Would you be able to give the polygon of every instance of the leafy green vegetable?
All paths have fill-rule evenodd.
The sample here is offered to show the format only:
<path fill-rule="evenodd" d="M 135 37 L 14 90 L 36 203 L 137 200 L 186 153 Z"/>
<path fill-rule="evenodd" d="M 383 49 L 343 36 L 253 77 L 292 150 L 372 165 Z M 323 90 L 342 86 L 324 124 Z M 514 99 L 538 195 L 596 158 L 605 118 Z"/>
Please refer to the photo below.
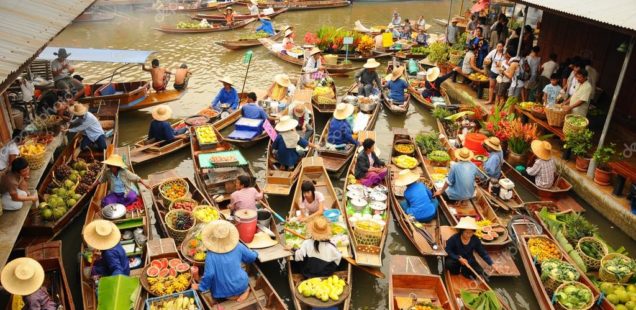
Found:
<path fill-rule="evenodd" d="M 427 155 L 428 159 L 432 161 L 433 162 L 441 163 L 450 161 L 450 156 L 446 151 L 440 150 L 436 150 L 434 151 L 433 151 Z"/>
<path fill-rule="evenodd" d="M 567 213 L 558 217 L 564 224 L 565 231 L 564 234 L 570 243 L 576 244 L 580 238 L 592 236 L 596 233 L 598 228 L 585 219 L 582 215 L 575 213 Z"/>
<path fill-rule="evenodd" d="M 568 309 L 582 309 L 592 301 L 593 297 L 591 290 L 587 287 L 580 283 L 576 282 L 574 283 L 568 284 L 561 288 L 556 294 L 557 300 Z"/>
<path fill-rule="evenodd" d="M 462 300 L 464 304 L 470 306 L 471 309 L 480 310 L 497 309 L 502 309 L 502 306 L 499 301 L 495 292 L 491 290 L 486 291 L 478 293 L 469 292 L 469 291 L 462 290 L 460 294 Z"/>
<path fill-rule="evenodd" d="M 579 156 L 584 156 L 588 155 L 588 153 L 592 146 L 591 141 L 593 136 L 593 132 L 586 128 L 584 130 L 576 132 L 569 132 L 566 136 L 564 148 L 571 150 L 574 155 Z"/>
<path fill-rule="evenodd" d="M 131 277 L 120 275 L 105 277 L 100 278 L 97 295 L 98 295 L 98 310 L 127 309 L 133 308 L 133 302 L 135 301 L 140 288 L 139 282 L 139 278 L 135 277 Z"/>
<path fill-rule="evenodd" d="M 572 281 L 576 281 L 579 279 L 580 275 L 576 268 L 570 264 L 566 262 L 562 261 L 558 259 L 546 259 L 541 265 L 541 279 L 545 281 L 550 278 L 559 282 Z"/>
<path fill-rule="evenodd" d="M 420 133 L 415 137 L 415 141 L 418 146 L 424 155 L 433 151 L 438 150 L 444 150 L 444 147 L 440 141 L 438 132 L 433 131 L 428 133 Z"/>
<path fill-rule="evenodd" d="M 438 106 L 433 109 L 431 113 L 434 118 L 439 119 L 443 119 L 446 117 L 450 116 L 452 113 L 446 109 Z"/>

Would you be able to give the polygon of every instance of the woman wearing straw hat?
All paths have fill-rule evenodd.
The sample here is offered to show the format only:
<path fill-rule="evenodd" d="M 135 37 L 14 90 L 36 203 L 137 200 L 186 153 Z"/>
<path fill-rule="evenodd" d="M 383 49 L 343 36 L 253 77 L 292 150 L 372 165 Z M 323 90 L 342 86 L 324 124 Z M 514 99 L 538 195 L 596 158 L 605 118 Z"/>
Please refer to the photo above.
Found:
<path fill-rule="evenodd" d="M 272 145 L 276 159 L 284 170 L 292 170 L 298 162 L 301 156 L 297 150 L 298 146 L 303 148 L 312 147 L 316 148 L 316 145 L 299 136 L 295 129 L 299 123 L 288 115 L 283 115 L 277 125 L 274 127 L 278 134 Z"/>
<path fill-rule="evenodd" d="M 313 47 L 309 52 L 309 56 L 310 56 L 307 60 L 303 69 L 305 73 L 305 81 L 317 80 L 322 79 L 325 75 L 325 68 L 322 62 L 321 50 L 317 47 Z"/>
<path fill-rule="evenodd" d="M 504 161 L 503 157 L 503 153 L 501 148 L 501 144 L 499 138 L 495 137 L 490 137 L 484 141 L 483 146 L 489 153 L 488 159 L 485 161 L 483 166 L 487 176 L 493 179 L 498 180 L 501 176 L 501 167 Z"/>
<path fill-rule="evenodd" d="M 381 64 L 374 59 L 376 58 L 369 58 L 363 66 L 363 69 L 357 72 L 355 76 L 355 79 L 358 84 L 358 89 L 359 95 L 366 97 L 375 94 L 379 94 L 382 84 L 381 80 L 376 70 Z"/>
<path fill-rule="evenodd" d="M 446 268 L 453 274 L 461 274 L 467 278 L 474 279 L 476 275 L 466 266 L 469 266 L 481 276 L 483 276 L 483 269 L 476 260 L 474 253 L 475 252 L 490 266 L 497 272 L 499 272 L 498 266 L 494 264 L 491 258 L 485 249 L 479 238 L 474 235 L 478 227 L 475 219 L 471 217 L 462 217 L 457 225 L 454 227 L 458 232 L 449 238 L 446 242 L 446 251 L 448 255 L 446 259 Z"/>
<path fill-rule="evenodd" d="M 254 263 L 258 257 L 258 253 L 249 249 L 243 244 L 239 242 L 239 233 L 235 226 L 224 220 L 216 220 L 207 224 L 203 229 L 201 233 L 201 238 L 204 245 L 207 249 L 205 264 L 205 270 L 200 282 L 192 284 L 192 289 L 204 292 L 211 292 L 213 298 L 217 300 L 228 299 L 235 300 L 238 302 L 244 301 L 249 295 L 249 279 L 247 274 L 241 265 Z"/>
<path fill-rule="evenodd" d="M 262 24 L 257 28 L 254 30 L 258 33 L 259 32 L 264 32 L 271 36 L 275 35 L 275 32 L 273 24 L 270 17 L 268 16 L 260 16 L 259 14 L 259 20 Z M 256 5 L 257 9 L 259 8 Z"/>
<path fill-rule="evenodd" d="M 217 111 L 222 111 L 222 105 L 228 105 L 231 111 L 233 111 L 239 108 L 239 98 L 238 93 L 233 86 L 233 81 L 227 76 L 226 76 L 218 80 L 223 84 L 223 87 L 216 96 L 211 103 L 211 108 Z"/>
<path fill-rule="evenodd" d="M 102 207 L 112 204 L 118 203 L 127 206 L 138 200 L 138 190 L 135 184 L 140 183 L 151 190 L 150 186 L 137 175 L 128 170 L 120 154 L 112 154 L 108 159 L 102 162 L 107 168 L 101 176 L 99 180 L 100 183 L 109 182 L 109 194 L 104 197 L 102 201 Z"/>
<path fill-rule="evenodd" d="M 0 276 L 0 281 L 4 289 L 15 296 L 23 296 L 24 307 L 21 309 L 30 310 L 56 310 L 57 306 L 49 294 L 46 287 L 43 286 L 45 279 L 45 273 L 41 264 L 37 261 L 31 258 L 25 257 L 21 257 L 13 260 L 5 265 Z"/>
<path fill-rule="evenodd" d="M 76 126 L 62 130 L 73 133 L 78 132 L 82 132 L 84 136 L 81 142 L 80 146 L 82 150 L 87 150 L 92 144 L 96 145 L 96 151 L 104 151 L 107 147 L 105 133 L 97 117 L 88 111 L 88 107 L 86 105 L 77 103 L 71 107 L 71 112 L 77 119 L 77 121 L 70 123 Z"/>
<path fill-rule="evenodd" d="M 540 188 L 544 188 L 548 189 L 552 187 L 555 180 L 556 164 L 551 155 L 552 147 L 549 141 L 534 140 L 531 144 L 532 153 L 537 157 L 533 165 L 525 170 L 524 174 L 531 179 L 534 179 L 535 185 Z"/>
<path fill-rule="evenodd" d="M 234 23 L 234 19 L 235 15 L 236 15 L 231 6 L 228 6 L 225 10 L 224 14 L 224 18 L 226 23 L 226 26 L 230 26 Z"/>
<path fill-rule="evenodd" d="M 452 164 L 446 180 L 442 188 L 435 193 L 435 197 L 445 193 L 450 200 L 459 202 L 471 199 L 475 194 L 475 178 L 485 179 L 485 177 L 476 165 L 471 160 L 474 156 L 473 152 L 466 148 L 456 149 L 454 154 L 457 162 Z"/>
<path fill-rule="evenodd" d="M 304 240 L 300 247 L 295 253 L 295 259 L 293 263 L 299 266 L 300 271 L 306 278 L 321 277 L 326 277 L 330 276 L 337 270 L 342 258 L 342 255 L 335 245 L 330 240 L 332 235 L 331 230 L 331 223 L 323 216 L 319 216 L 307 224 L 307 229 L 312 238 Z"/>
<path fill-rule="evenodd" d="M 287 102 L 291 96 L 293 86 L 289 77 L 287 74 L 278 74 L 274 76 L 274 81 L 268 90 L 265 99 L 269 99 L 280 102 Z"/>
<path fill-rule="evenodd" d="M 457 68 L 453 68 L 453 70 L 446 75 L 440 76 L 441 71 L 440 71 L 439 67 L 429 68 L 426 72 L 426 80 L 424 84 L 425 89 L 422 91 L 422 95 L 426 100 L 430 101 L 432 97 L 441 97 L 441 86 L 444 81 L 453 76 L 456 72 Z"/>
<path fill-rule="evenodd" d="M 295 46 L 294 39 L 294 31 L 291 29 L 287 29 L 284 33 L 284 38 L 282 41 L 282 46 L 283 48 L 281 52 L 286 54 L 287 51 L 291 51 L 291 49 Z"/>
<path fill-rule="evenodd" d="M 97 219 L 86 225 L 82 232 L 83 238 L 87 245 L 93 249 L 101 252 L 100 257 L 93 256 L 94 265 L 91 274 L 95 277 L 103 276 L 122 275 L 130 276 L 129 260 L 123 247 L 120 242 L 121 234 L 118 228 L 114 223 L 107 220 Z"/>
<path fill-rule="evenodd" d="M 379 159 L 374 150 L 375 142 L 373 139 L 367 138 L 362 142 L 363 150 L 358 154 L 354 174 L 355 178 L 363 185 L 368 187 L 372 187 L 382 183 L 386 176 L 387 170 L 385 163 Z"/>
<path fill-rule="evenodd" d="M 177 136 L 184 135 L 187 130 L 187 126 L 177 129 L 173 129 L 171 125 L 167 120 L 172 116 L 172 110 L 169 106 L 165 105 L 159 105 L 154 108 L 152 112 L 153 121 L 151 121 L 149 128 L 148 136 L 148 140 L 152 143 L 161 141 L 161 145 L 165 145 L 175 140 Z"/>
<path fill-rule="evenodd" d="M 289 115 L 295 120 L 299 123 L 296 127 L 296 131 L 305 139 L 309 141 L 314 134 L 314 130 L 311 124 L 312 115 L 310 110 L 306 108 L 305 103 L 301 101 L 294 101 L 290 107 L 288 107 L 288 111 L 292 111 Z"/>
<path fill-rule="evenodd" d="M 404 72 L 405 68 L 404 66 L 400 66 L 394 69 L 393 69 L 391 74 L 386 77 L 386 83 L 385 87 L 389 89 L 389 95 L 388 97 L 392 100 L 392 104 L 397 105 L 404 105 L 406 97 L 405 99 L 404 91 L 408 89 L 413 92 L 417 91 L 405 80 L 401 78 Z"/>
<path fill-rule="evenodd" d="M 0 189 L 0 193 L 2 196 L 2 209 L 8 211 L 21 209 L 25 203 L 30 201 L 34 203 L 38 201 L 38 195 L 30 195 L 28 192 L 28 184 L 27 182 L 30 176 L 30 169 L 26 160 L 22 157 L 18 157 L 12 162 L 10 171 L 1 177 Z"/>
<path fill-rule="evenodd" d="M 359 146 L 359 142 L 353 138 L 353 130 L 347 118 L 353 114 L 354 107 L 350 104 L 342 103 L 338 103 L 334 112 L 333 117 L 329 123 L 329 128 L 327 140 L 327 148 L 333 149 L 344 150 L 351 144 L 356 147 Z"/>
<path fill-rule="evenodd" d="M 394 182 L 395 186 L 405 186 L 406 188 L 404 192 L 404 200 L 399 203 L 406 213 L 412 216 L 419 222 L 428 222 L 435 218 L 437 213 L 438 201 L 433 195 L 430 189 L 420 181 L 420 175 L 408 169 L 404 169 L 399 172 L 397 178 Z"/>

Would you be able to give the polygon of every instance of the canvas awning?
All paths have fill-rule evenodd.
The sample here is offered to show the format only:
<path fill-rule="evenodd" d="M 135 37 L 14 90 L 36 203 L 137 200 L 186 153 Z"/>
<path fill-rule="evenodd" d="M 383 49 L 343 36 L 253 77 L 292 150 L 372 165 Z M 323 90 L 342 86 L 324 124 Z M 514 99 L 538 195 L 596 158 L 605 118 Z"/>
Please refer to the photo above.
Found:
<path fill-rule="evenodd" d="M 146 59 L 155 51 L 127 50 L 101 49 L 69 48 L 65 48 L 70 55 L 67 59 L 71 61 L 98 62 L 121 63 L 129 63 L 134 64 L 141 63 L 145 63 Z M 59 47 L 47 47 L 39 54 L 38 59 L 47 60 L 52 60 L 58 57 L 54 54 L 59 51 Z"/>

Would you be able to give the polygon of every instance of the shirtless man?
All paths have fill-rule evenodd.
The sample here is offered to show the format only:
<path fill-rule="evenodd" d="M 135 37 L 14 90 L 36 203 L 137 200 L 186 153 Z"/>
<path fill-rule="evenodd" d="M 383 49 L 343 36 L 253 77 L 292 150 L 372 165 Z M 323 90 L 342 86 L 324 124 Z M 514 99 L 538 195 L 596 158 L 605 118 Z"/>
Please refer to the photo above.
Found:
<path fill-rule="evenodd" d="M 188 82 L 189 78 L 192 74 L 185 63 L 184 63 L 176 70 L 175 77 L 174 88 L 180 91 L 186 89 L 187 87 Z"/>
<path fill-rule="evenodd" d="M 161 91 L 165 91 L 169 80 L 172 73 L 163 67 L 159 67 L 159 59 L 153 59 L 151 63 L 153 67 L 149 69 L 145 67 L 145 64 L 142 64 L 142 70 L 150 72 L 152 79 L 152 85 L 155 91 L 159 92 Z"/>

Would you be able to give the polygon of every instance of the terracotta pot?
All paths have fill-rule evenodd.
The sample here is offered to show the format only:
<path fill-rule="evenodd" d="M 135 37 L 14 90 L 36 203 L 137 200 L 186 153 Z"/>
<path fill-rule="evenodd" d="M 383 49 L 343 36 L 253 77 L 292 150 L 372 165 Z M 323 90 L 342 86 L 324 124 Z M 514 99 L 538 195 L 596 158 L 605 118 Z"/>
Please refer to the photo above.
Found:
<path fill-rule="evenodd" d="M 600 168 L 596 168 L 595 170 L 594 177 L 594 182 L 600 185 L 604 185 L 605 186 L 610 185 L 611 177 L 612 173 L 611 172 Z"/>
<path fill-rule="evenodd" d="M 583 156 L 577 156 L 576 159 L 576 168 L 578 171 L 585 172 L 588 170 L 589 164 L 591 160 L 591 158 L 581 157 Z"/>
<path fill-rule="evenodd" d="M 519 165 L 526 166 L 527 162 L 527 151 L 523 154 L 518 154 L 509 149 L 508 148 L 507 161 L 511 166 L 515 167 Z"/>

